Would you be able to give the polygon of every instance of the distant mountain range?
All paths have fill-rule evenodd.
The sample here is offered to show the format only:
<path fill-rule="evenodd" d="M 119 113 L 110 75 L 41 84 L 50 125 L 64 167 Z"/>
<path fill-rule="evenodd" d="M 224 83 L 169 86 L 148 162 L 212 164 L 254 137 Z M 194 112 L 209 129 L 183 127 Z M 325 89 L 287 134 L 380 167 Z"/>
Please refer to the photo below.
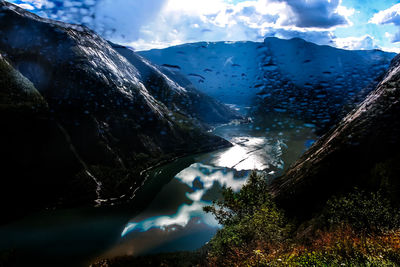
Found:
<path fill-rule="evenodd" d="M 377 50 L 365 51 L 352 51 L 334 48 L 329 46 L 321 46 L 296 38 L 289 40 L 283 40 L 276 38 L 266 38 L 263 43 L 251 42 L 225 42 L 209 43 L 205 42 L 181 45 L 167 48 L 139 52 L 139 54 L 175 73 L 183 74 L 202 91 L 217 99 L 226 103 L 256 107 L 252 111 L 264 113 L 269 112 L 287 113 L 301 118 L 322 128 L 333 125 L 363 99 L 373 89 L 380 77 L 388 67 L 395 54 Z"/>

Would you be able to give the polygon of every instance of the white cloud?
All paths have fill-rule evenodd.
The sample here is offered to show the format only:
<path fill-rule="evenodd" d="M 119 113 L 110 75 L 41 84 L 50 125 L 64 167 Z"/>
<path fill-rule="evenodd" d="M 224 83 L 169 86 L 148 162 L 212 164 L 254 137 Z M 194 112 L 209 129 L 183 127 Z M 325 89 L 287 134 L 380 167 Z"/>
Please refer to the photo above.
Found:
<path fill-rule="evenodd" d="M 284 0 L 268 0 L 246 1 L 234 4 L 221 0 L 170 0 L 151 23 L 142 26 L 139 40 L 126 40 L 134 47 L 138 49 L 147 49 L 150 42 L 159 47 L 169 46 L 173 43 L 180 43 L 200 41 L 231 41 L 248 40 L 259 41 L 268 36 L 284 37 L 282 36 L 299 37 L 318 43 L 328 44 L 330 33 L 335 27 L 349 24 L 347 17 L 352 15 L 355 11 L 342 6 L 340 0 L 304 0 L 300 1 Z M 317 39 L 318 35 L 324 39 Z"/>
<path fill-rule="evenodd" d="M 391 52 L 395 53 L 400 54 L 400 47 L 380 47 L 380 48 L 382 51 Z"/>
<path fill-rule="evenodd" d="M 397 4 L 385 10 L 383 10 L 377 13 L 370 19 L 370 23 L 379 24 L 393 24 L 400 27 L 400 4 Z M 400 29 L 399 32 L 392 36 L 391 39 L 392 42 L 400 42 Z"/>
<path fill-rule="evenodd" d="M 133 40 L 132 45 L 137 48 L 143 49 L 142 43 L 155 43 L 159 46 L 167 46 L 172 43 L 181 43 L 199 41 L 212 41 L 229 40 L 233 41 L 242 40 L 262 40 L 265 29 L 274 25 L 280 17 L 276 14 L 285 7 L 280 3 L 274 3 L 271 9 L 267 9 L 263 3 L 268 1 L 255 1 L 243 2 L 236 5 L 233 5 L 221 0 L 207 0 L 203 1 L 189 0 L 169 0 L 165 7 L 151 23 L 142 26 L 139 40 Z"/>
<path fill-rule="evenodd" d="M 346 18 L 347 18 L 355 14 L 356 10 L 352 8 L 348 8 L 344 6 L 339 5 L 337 8 L 337 13 Z M 350 22 L 349 22 L 350 24 L 352 23 Z"/>
<path fill-rule="evenodd" d="M 39 14 L 55 19 L 73 23 L 82 23 L 98 32 L 104 37 L 113 41 L 132 46 L 139 50 L 165 47 L 183 43 L 201 41 L 238 41 L 243 40 L 260 41 L 269 36 L 284 38 L 299 37 L 320 44 L 333 44 L 333 31 L 336 27 L 350 25 L 349 17 L 354 13 L 354 9 L 349 9 L 343 6 L 340 0 L 251 0 L 234 3 L 228 0 L 88 0 L 79 1 L 75 0 L 26 0 L 22 1 L 36 7 Z"/>
<path fill-rule="evenodd" d="M 358 37 L 337 38 L 334 39 L 335 45 L 336 47 L 351 50 L 363 50 L 378 49 L 380 48 L 376 43 L 373 37 L 369 35 L 364 35 L 366 36 Z"/>
<path fill-rule="evenodd" d="M 29 9 L 32 8 L 40 9 L 43 8 L 52 8 L 55 6 L 53 2 L 50 0 L 24 0 L 26 1 L 21 1 L 25 3 L 23 3 L 19 4 L 20 7 L 25 8 L 24 6 L 30 7 L 28 10 L 32 10 L 34 9 Z"/>
<path fill-rule="evenodd" d="M 33 10 L 36 8 L 32 6 L 33 5 L 27 4 L 18 4 L 18 6 L 24 9 L 29 10 Z"/>
<path fill-rule="evenodd" d="M 165 0 L 136 0 L 132 1 L 122 0 L 101 0 L 94 8 L 94 13 L 95 15 L 91 23 L 89 21 L 89 26 L 93 28 L 98 32 L 104 36 L 118 42 L 126 40 L 136 40 L 140 38 L 141 27 L 151 22 L 156 17 L 167 1 Z"/>
<path fill-rule="evenodd" d="M 400 25 L 400 4 L 397 4 L 385 10 L 383 10 L 377 13 L 372 17 L 370 21 L 371 23 L 380 24 L 385 24 L 392 23 L 396 25 Z"/>
<path fill-rule="evenodd" d="M 391 39 L 395 36 L 394 35 L 388 32 L 385 32 L 385 37 Z"/>
<path fill-rule="evenodd" d="M 190 15 L 208 15 L 217 13 L 225 8 L 226 4 L 223 0 L 204 0 L 200 1 L 194 0 L 169 0 L 165 7 L 164 12 L 180 12 Z"/>

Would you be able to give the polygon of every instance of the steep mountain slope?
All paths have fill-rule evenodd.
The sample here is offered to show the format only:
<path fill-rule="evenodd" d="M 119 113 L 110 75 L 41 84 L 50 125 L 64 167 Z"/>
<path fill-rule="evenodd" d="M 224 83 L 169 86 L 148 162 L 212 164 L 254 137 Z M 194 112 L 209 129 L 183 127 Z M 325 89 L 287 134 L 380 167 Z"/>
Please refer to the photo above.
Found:
<path fill-rule="evenodd" d="M 162 49 L 138 52 L 143 56 L 160 65 L 168 67 L 171 71 L 183 74 L 201 90 L 211 96 L 225 103 L 244 105 L 253 105 L 258 102 L 259 111 L 263 113 L 268 112 L 288 113 L 317 124 L 321 127 L 333 124 L 337 119 L 342 117 L 342 111 L 347 105 L 351 106 L 364 98 L 373 87 L 375 81 L 387 68 L 394 54 L 376 50 L 372 51 L 351 51 L 338 49 L 327 46 L 319 46 L 297 38 L 290 40 L 282 40 L 275 38 L 266 38 L 263 43 L 243 42 L 193 43 Z"/>
<path fill-rule="evenodd" d="M 186 44 L 169 48 L 138 52 L 141 55 L 155 63 L 168 68 L 172 71 L 181 73 L 186 76 L 189 80 L 205 93 L 229 104 L 248 104 L 252 102 L 252 99 L 258 91 L 252 88 L 260 73 L 259 68 L 259 54 L 257 50 L 258 43 L 248 42 L 227 43 L 223 42 L 213 43 L 200 42 L 200 43 Z"/>
<path fill-rule="evenodd" d="M 388 192 L 395 201 L 399 203 L 400 198 L 398 193 L 400 189 L 400 169 L 398 163 L 400 157 L 400 56 L 396 56 L 392 62 L 390 68 L 383 79 L 376 88 L 359 106 L 343 119 L 337 127 L 324 136 L 305 153 L 287 172 L 284 176 L 274 181 L 271 186 L 271 190 L 280 204 L 291 213 L 300 217 L 307 217 L 322 207 L 331 195 L 351 190 L 354 186 L 376 190 L 380 188 Z"/>
<path fill-rule="evenodd" d="M 8 219 L 17 217 L 32 209 L 31 203 L 42 207 L 50 202 L 55 202 L 62 195 L 63 187 L 68 188 L 70 183 L 74 183 L 72 173 L 78 172 L 81 167 L 79 160 L 74 154 L 60 124 L 53 119 L 47 102 L 36 89 L 33 84 L 10 65 L 4 58 L 0 55 L 0 120 L 2 127 L 0 142 L 2 158 L 1 166 L 2 172 L 0 183 L 0 199 L 3 212 L 1 223 L 7 222 Z M 96 198 L 96 182 L 88 177 L 82 180 L 80 186 L 74 188 L 78 202 Z"/>
<path fill-rule="evenodd" d="M 188 116 L 192 112 L 181 106 L 175 109 L 170 102 L 164 104 L 165 97 L 152 97 L 157 88 L 148 89 L 140 72 L 104 40 L 87 28 L 44 19 L 4 1 L 0 1 L 0 29 L 1 79 L 3 83 L 1 87 L 2 131 L 2 158 L 6 158 L 2 165 L 1 187 L 1 207 L 7 216 L 21 215 L 23 210 L 64 205 L 113 202 L 131 198 L 144 179 L 139 173 L 149 166 L 175 157 L 229 145 L 227 141 L 207 133 L 197 119 Z M 174 95 L 178 87 L 163 76 L 161 92 L 168 96 Z M 194 97 L 185 96 L 181 98 L 202 101 Z M 219 104 L 208 99 L 208 105 Z M 221 115 L 221 120 L 227 119 Z"/>
<path fill-rule="evenodd" d="M 165 68 L 155 66 L 149 61 L 138 55 L 128 48 L 121 45 L 111 44 L 113 48 L 128 60 L 140 73 L 141 79 L 146 87 L 155 98 L 165 104 L 171 110 L 179 112 L 185 112 L 186 116 L 200 119 L 201 121 L 212 124 L 217 123 L 227 123 L 234 119 L 241 119 L 241 116 L 224 104 L 217 102 L 216 100 L 197 90 L 193 84 L 181 75 L 172 72 Z"/>

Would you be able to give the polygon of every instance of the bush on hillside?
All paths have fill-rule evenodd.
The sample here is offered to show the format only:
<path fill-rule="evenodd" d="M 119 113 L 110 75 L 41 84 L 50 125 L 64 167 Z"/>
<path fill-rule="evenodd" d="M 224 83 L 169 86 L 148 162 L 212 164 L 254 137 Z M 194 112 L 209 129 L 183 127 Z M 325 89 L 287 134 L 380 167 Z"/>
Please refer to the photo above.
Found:
<path fill-rule="evenodd" d="M 212 206 L 205 207 L 204 210 L 212 213 L 223 227 L 209 243 L 210 249 L 210 257 L 216 259 L 234 257 L 240 251 L 250 251 L 255 250 L 259 247 L 273 246 L 278 243 L 287 242 L 291 230 L 291 226 L 287 221 L 282 211 L 278 209 L 267 192 L 267 182 L 264 176 L 253 172 L 250 176 L 248 181 L 239 192 L 235 192 L 230 188 L 223 188 L 223 199 L 215 202 Z M 217 261 L 216 264 L 222 264 Z"/>
<path fill-rule="evenodd" d="M 340 197 L 334 197 L 327 202 L 323 215 L 324 220 L 332 227 L 345 224 L 349 225 L 354 229 L 358 231 L 369 232 L 384 232 L 395 229 L 400 229 L 400 211 L 392 206 L 390 201 L 380 191 L 367 193 L 357 189 L 355 191 L 344 196 Z"/>

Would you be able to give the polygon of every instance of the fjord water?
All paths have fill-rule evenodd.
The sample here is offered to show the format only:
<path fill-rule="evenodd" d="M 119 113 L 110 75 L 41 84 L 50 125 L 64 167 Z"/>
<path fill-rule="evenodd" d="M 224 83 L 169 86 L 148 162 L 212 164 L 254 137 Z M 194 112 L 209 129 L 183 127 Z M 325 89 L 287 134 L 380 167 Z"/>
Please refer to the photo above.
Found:
<path fill-rule="evenodd" d="M 203 207 L 210 204 L 220 196 L 220 191 L 223 186 L 230 186 L 237 192 L 245 182 L 251 170 L 265 170 L 269 179 L 279 175 L 305 151 L 316 139 L 315 130 L 312 124 L 308 124 L 277 114 L 272 114 L 254 122 L 245 124 L 230 124 L 217 127 L 213 132 L 218 135 L 230 141 L 233 145 L 232 147 L 183 159 L 189 166 L 185 168 L 179 168 L 179 160 L 168 166 L 164 166 L 153 171 L 151 180 L 156 182 L 161 178 L 171 176 L 171 167 L 176 167 L 174 176 L 160 191 L 150 204 L 138 215 L 131 218 L 122 231 L 120 240 L 110 249 L 104 253 L 101 257 L 113 257 L 123 255 L 138 255 L 150 253 L 167 252 L 185 250 L 193 250 L 201 247 L 214 235 L 218 228 L 218 224 L 212 216 L 203 212 Z M 167 173 L 163 172 L 167 169 Z"/>
<path fill-rule="evenodd" d="M 197 249 L 206 243 L 218 229 L 218 225 L 211 215 L 203 213 L 202 208 L 220 196 L 220 189 L 225 185 L 239 191 L 251 170 L 266 170 L 270 179 L 284 171 L 292 163 L 312 144 L 316 137 L 313 125 L 289 118 L 281 114 L 271 114 L 266 117 L 247 123 L 233 123 L 216 127 L 212 132 L 232 142 L 233 147 L 198 155 L 194 155 L 179 159 L 169 164 L 158 167 L 149 172 L 147 181 L 137 193 L 133 204 L 118 210 L 111 209 L 88 209 L 53 211 L 48 211 L 33 215 L 20 221 L 0 228 L 0 250 L 15 250 L 22 265 L 27 264 L 55 263 L 59 266 L 81 265 L 88 266 L 89 262 L 98 257 L 109 257 L 125 255 L 137 255 L 160 252 Z"/>

